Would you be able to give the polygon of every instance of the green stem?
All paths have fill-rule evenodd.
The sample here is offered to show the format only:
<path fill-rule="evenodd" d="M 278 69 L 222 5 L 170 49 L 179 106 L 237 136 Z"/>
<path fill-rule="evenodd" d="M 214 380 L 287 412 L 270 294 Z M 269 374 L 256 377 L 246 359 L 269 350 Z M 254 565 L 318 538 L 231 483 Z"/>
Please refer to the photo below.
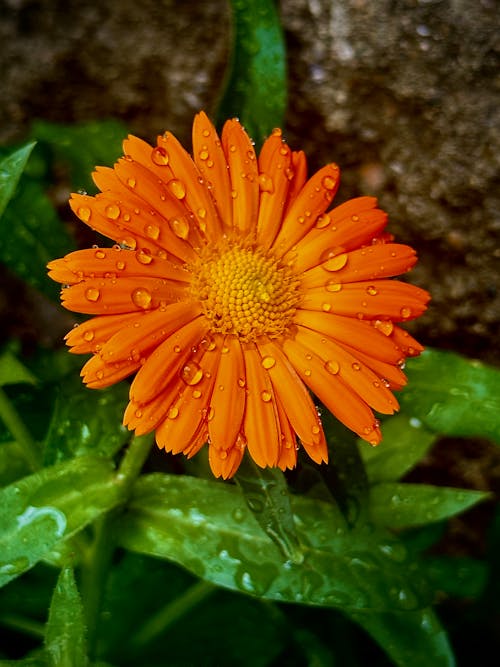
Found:
<path fill-rule="evenodd" d="M 0 388 L 0 417 L 7 427 L 18 444 L 26 461 L 33 472 L 39 469 L 41 464 L 41 454 L 39 448 L 21 419 L 17 411 L 8 397 L 4 390 Z"/>
<path fill-rule="evenodd" d="M 89 655 L 94 659 L 96 650 L 97 632 L 102 602 L 102 598 L 115 547 L 112 535 L 112 527 L 116 509 L 97 520 L 95 526 L 94 540 L 82 569 L 82 597 L 84 604 L 87 629 L 87 638 Z M 122 503 L 124 504 L 129 498 L 133 484 L 139 474 L 148 455 L 153 441 L 152 435 L 140 437 L 134 437 L 123 457 L 116 476 L 117 481 L 122 487 Z"/>
<path fill-rule="evenodd" d="M 45 634 L 45 628 L 44 624 L 21 615 L 10 613 L 0 615 L 0 624 L 4 625 L 11 628 L 19 631 L 36 638 L 43 638 Z"/>
<path fill-rule="evenodd" d="M 132 645 L 136 648 L 144 646 L 163 633 L 201 602 L 218 590 L 216 586 L 204 581 L 200 581 L 189 588 L 181 595 L 161 609 L 144 624 L 134 636 L 131 641 Z"/>

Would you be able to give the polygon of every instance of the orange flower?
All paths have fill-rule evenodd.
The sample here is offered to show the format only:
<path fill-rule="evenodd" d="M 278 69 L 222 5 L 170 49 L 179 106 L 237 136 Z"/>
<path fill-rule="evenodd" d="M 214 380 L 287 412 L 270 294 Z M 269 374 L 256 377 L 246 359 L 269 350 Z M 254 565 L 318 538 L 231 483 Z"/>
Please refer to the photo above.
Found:
<path fill-rule="evenodd" d="M 379 424 L 371 410 L 391 414 L 399 407 L 390 389 L 400 389 L 407 381 L 401 369 L 405 357 L 419 354 L 423 348 L 395 323 L 418 317 L 425 309 L 429 296 L 423 289 L 388 278 L 409 270 L 417 259 L 412 248 L 394 243 L 384 230 L 388 218 L 372 197 L 355 198 L 327 212 L 339 184 L 339 168 L 332 163 L 307 179 L 305 154 L 290 149 L 275 129 L 257 156 L 250 138 L 236 119 L 226 122 L 220 139 L 205 113 L 199 113 L 193 122 L 193 160 L 170 132 L 158 138 L 156 148 L 131 135 L 124 143 L 125 156 L 112 169 L 98 167 L 93 177 L 101 193 L 94 197 L 72 194 L 71 208 L 83 222 L 116 242 L 115 247 L 81 250 L 49 263 L 50 277 L 63 284 L 62 304 L 70 310 L 97 316 L 69 331 L 66 338 L 72 352 L 94 354 L 81 371 L 86 385 L 101 389 L 135 373 L 123 422 L 139 434 L 155 430 L 159 447 L 191 457 L 207 442 L 213 475 L 228 478 L 235 474 L 246 448 L 258 466 L 295 467 L 298 440 L 315 463 L 326 462 L 328 454 L 322 424 L 306 385 L 338 419 L 374 446 L 381 440 Z"/>

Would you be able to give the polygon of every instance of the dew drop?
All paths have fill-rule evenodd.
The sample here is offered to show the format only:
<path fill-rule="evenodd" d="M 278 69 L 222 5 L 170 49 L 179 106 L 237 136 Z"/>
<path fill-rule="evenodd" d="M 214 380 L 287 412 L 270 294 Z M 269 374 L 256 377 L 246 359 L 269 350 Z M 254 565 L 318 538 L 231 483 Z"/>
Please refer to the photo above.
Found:
<path fill-rule="evenodd" d="M 116 268 L 119 270 L 124 270 L 126 265 L 125 262 L 121 261 L 117 261 L 116 264 Z"/>
<path fill-rule="evenodd" d="M 112 205 L 108 205 L 105 209 L 105 214 L 108 219 L 114 220 L 118 219 L 121 213 L 119 206 L 115 204 L 110 204 Z"/>
<path fill-rule="evenodd" d="M 261 173 L 258 178 L 259 186 L 261 191 L 270 193 L 274 192 L 274 186 L 272 178 L 266 174 Z"/>
<path fill-rule="evenodd" d="M 204 161 L 208 160 L 209 156 L 209 153 L 206 147 L 203 147 L 202 150 L 200 150 L 198 154 L 200 159 L 203 161 Z"/>
<path fill-rule="evenodd" d="M 93 287 L 89 287 L 85 292 L 85 296 L 89 301 L 94 302 L 98 301 L 100 297 L 100 293 L 99 289 Z"/>
<path fill-rule="evenodd" d="M 176 354 L 177 352 L 177 354 L 181 352 L 181 347 L 177 345 L 175 345 L 173 349 Z"/>
<path fill-rule="evenodd" d="M 407 307 L 403 307 L 400 311 L 401 317 L 405 319 L 409 318 L 410 317 L 412 313 L 411 308 Z"/>
<path fill-rule="evenodd" d="M 96 376 L 98 380 L 102 380 L 104 376 L 104 371 L 102 369 L 98 369 L 96 373 Z"/>
<path fill-rule="evenodd" d="M 366 288 L 366 291 L 369 295 L 374 296 L 378 294 L 378 290 L 372 285 L 371 285 Z"/>
<path fill-rule="evenodd" d="M 148 265 L 153 261 L 153 257 L 151 255 L 150 251 L 147 249 L 141 249 L 136 252 L 136 258 L 138 262 L 144 265 Z"/>
<path fill-rule="evenodd" d="M 171 179 L 167 184 L 169 191 L 178 199 L 183 199 L 186 195 L 186 190 L 185 186 L 183 182 L 177 179 Z"/>
<path fill-rule="evenodd" d="M 204 349 L 208 351 L 212 351 L 216 348 L 216 344 L 214 339 L 210 337 L 207 336 L 206 338 L 202 339 L 201 344 Z"/>
<path fill-rule="evenodd" d="M 150 307 L 152 299 L 151 293 L 145 288 L 136 288 L 131 295 L 132 302 L 139 308 L 147 309 Z"/>
<path fill-rule="evenodd" d="M 135 238 L 133 237 L 124 237 L 121 241 L 121 245 L 128 249 L 135 250 L 137 246 L 137 242 Z"/>
<path fill-rule="evenodd" d="M 170 408 L 167 415 L 169 419 L 174 419 L 178 417 L 179 413 L 179 409 L 175 406 L 174 406 Z"/>
<path fill-rule="evenodd" d="M 135 188 L 136 186 L 136 179 L 131 177 L 127 179 L 127 185 L 131 188 Z"/>
<path fill-rule="evenodd" d="M 341 269 L 347 264 L 348 258 L 347 253 L 341 253 L 343 254 L 336 255 L 327 259 L 323 262 L 322 266 L 325 270 L 333 272 Z"/>
<path fill-rule="evenodd" d="M 202 396 L 202 392 L 198 389 L 194 389 L 192 393 L 193 398 L 197 399 L 201 397 Z"/>
<path fill-rule="evenodd" d="M 374 324 L 375 328 L 385 335 L 388 336 L 393 332 L 394 326 L 392 322 L 390 321 L 379 320 L 375 320 Z"/>
<path fill-rule="evenodd" d="M 269 391 L 265 390 L 261 392 L 261 397 L 264 402 L 270 402 L 272 398 L 272 394 Z"/>
<path fill-rule="evenodd" d="M 171 218 L 169 221 L 169 225 L 176 236 L 184 240 L 188 239 L 189 231 L 189 226 L 188 222 L 184 219 L 178 218 Z"/>
<path fill-rule="evenodd" d="M 123 216 L 123 220 L 126 222 L 129 222 L 131 219 L 131 217 L 129 213 L 125 213 Z"/>
<path fill-rule="evenodd" d="M 197 212 L 197 216 L 202 219 L 202 220 L 206 218 L 207 212 L 205 208 L 198 208 Z"/>
<path fill-rule="evenodd" d="M 150 239 L 157 240 L 159 237 L 160 233 L 160 229 L 157 225 L 149 224 L 144 227 L 144 231 L 147 237 L 152 238 Z"/>
<path fill-rule="evenodd" d="M 331 217 L 327 214 L 323 214 L 318 217 L 316 221 L 315 226 L 317 229 L 323 229 L 329 225 L 331 221 Z"/>
<path fill-rule="evenodd" d="M 204 373 L 200 366 L 196 362 L 192 361 L 185 365 L 182 369 L 181 374 L 181 379 L 188 385 L 193 386 L 197 384 L 202 380 Z"/>
<path fill-rule="evenodd" d="M 342 284 L 334 281 L 328 281 L 325 285 L 325 289 L 329 292 L 337 292 L 341 291 L 342 287 Z"/>
<path fill-rule="evenodd" d="M 311 370 L 308 368 L 304 370 L 304 374 L 308 377 L 311 376 Z"/>
<path fill-rule="evenodd" d="M 85 332 L 84 331 L 83 338 L 86 342 L 90 342 L 94 339 L 95 335 L 94 331 L 93 330 L 89 330 Z"/>
<path fill-rule="evenodd" d="M 317 435 L 319 434 L 321 430 L 319 426 L 318 425 L 314 425 L 313 427 L 312 425 L 311 431 L 313 435 Z"/>
<path fill-rule="evenodd" d="M 335 375 L 339 372 L 340 368 L 339 364 L 337 361 L 333 360 L 328 360 L 324 363 L 324 367 L 327 372 L 333 375 Z"/>
<path fill-rule="evenodd" d="M 210 131 L 209 129 L 205 129 L 202 131 L 202 135 L 205 137 L 209 137 L 210 135 Z"/>
<path fill-rule="evenodd" d="M 239 387 L 244 388 L 246 386 L 246 382 L 244 378 L 240 378 L 239 377 L 238 382 Z"/>
<path fill-rule="evenodd" d="M 330 312 L 332 307 L 330 303 L 326 302 L 325 301 L 322 305 L 322 310 L 325 312 Z"/>
<path fill-rule="evenodd" d="M 88 207 L 79 207 L 77 211 L 78 216 L 82 221 L 87 222 L 90 220 L 92 213 L 91 209 Z"/>
<path fill-rule="evenodd" d="M 106 257 L 106 253 L 102 250 L 97 250 L 95 253 L 95 257 L 98 259 L 103 259 Z"/>
<path fill-rule="evenodd" d="M 262 358 L 261 363 L 264 369 L 268 370 L 274 367 L 276 363 L 276 361 L 273 357 L 269 356 L 266 356 Z"/>
<path fill-rule="evenodd" d="M 334 178 L 330 176 L 325 176 L 322 180 L 322 184 L 325 189 L 330 190 L 334 190 L 337 184 L 337 179 Z"/>
<path fill-rule="evenodd" d="M 164 166 L 168 165 L 169 161 L 169 156 L 167 151 L 163 147 L 157 146 L 159 147 L 154 148 L 152 152 L 151 157 L 153 163 L 159 166 Z"/>
<path fill-rule="evenodd" d="M 352 365 L 353 370 L 358 371 L 362 370 L 361 369 L 361 365 L 357 362 L 353 362 Z"/>
<path fill-rule="evenodd" d="M 354 214 L 354 215 L 351 216 L 351 220 L 354 222 L 360 221 L 359 220 L 359 216 Z"/>

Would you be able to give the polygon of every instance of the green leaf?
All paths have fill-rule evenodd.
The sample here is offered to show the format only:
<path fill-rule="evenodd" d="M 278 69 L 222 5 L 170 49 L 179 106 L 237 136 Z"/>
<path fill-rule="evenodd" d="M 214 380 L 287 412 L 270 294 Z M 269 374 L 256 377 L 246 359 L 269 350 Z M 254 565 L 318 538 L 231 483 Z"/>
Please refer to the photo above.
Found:
<path fill-rule="evenodd" d="M 119 504 L 122 498 L 122 490 L 116 479 L 112 464 L 108 461 L 89 456 L 83 457 L 48 468 L 20 480 L 0 490 L 0 585 L 4 585 L 27 570 L 49 553 L 59 540 L 67 539 L 105 512 Z"/>
<path fill-rule="evenodd" d="M 17 441 L 0 442 L 0 486 L 4 486 L 24 476 L 31 471 Z"/>
<path fill-rule="evenodd" d="M 434 612 L 430 608 L 416 611 L 410 611 L 403 613 L 349 613 L 350 617 L 358 623 L 373 637 L 399 667 L 455 667 L 455 659 L 446 634 Z"/>
<path fill-rule="evenodd" d="M 218 112 L 218 124 L 221 125 L 226 118 L 238 117 L 252 138 L 259 144 L 277 126 L 282 127 L 286 105 L 286 58 L 284 40 L 280 19 L 275 4 L 272 0 L 232 0 L 233 26 L 233 38 L 232 57 L 224 93 Z"/>
<path fill-rule="evenodd" d="M 0 249 L 0 260 L 14 273 L 52 299 L 58 298 L 59 287 L 47 277 L 46 264 L 56 257 L 64 255 L 74 248 L 74 243 L 58 217 L 51 203 L 39 183 L 28 179 L 23 179 L 14 198 L 10 202 L 0 220 L 0 235 L 2 242 Z"/>
<path fill-rule="evenodd" d="M 382 428 L 383 436 L 383 443 L 377 447 L 367 446 L 365 442 L 359 441 L 360 452 L 365 464 L 366 472 L 371 484 L 388 481 L 395 481 L 402 477 L 422 459 L 436 439 L 436 435 L 425 428 L 420 420 L 402 415 L 396 415 L 385 421 Z"/>
<path fill-rule="evenodd" d="M 57 582 L 51 602 L 46 630 L 45 643 L 49 659 L 49 664 L 53 667 L 85 667 L 88 663 L 85 638 L 86 631 L 83 618 L 83 609 L 79 593 L 76 584 L 72 568 L 66 566 L 61 572 Z"/>
<path fill-rule="evenodd" d="M 466 510 L 481 501 L 491 497 L 489 493 L 481 491 L 443 487 L 421 484 L 381 483 L 372 487 L 370 509 L 374 523 L 392 528 L 402 528 L 422 525 L 446 519 Z"/>
<path fill-rule="evenodd" d="M 260 527 L 238 489 L 232 485 L 187 477 L 152 474 L 141 478 L 136 484 L 126 517 L 119 518 L 115 527 L 119 544 L 131 550 L 173 561 L 206 580 L 224 587 L 269 599 L 343 608 L 380 609 L 414 608 L 428 603 L 428 592 L 415 563 L 410 564 L 407 551 L 397 539 L 371 527 L 348 531 L 340 515 L 330 503 L 292 496 L 292 505 L 298 537 L 302 545 L 305 560 L 300 565 L 284 560 L 279 549 Z"/>
<path fill-rule="evenodd" d="M 111 166 L 116 159 L 122 154 L 122 142 L 128 132 L 123 124 L 115 120 L 102 120 L 70 125 L 55 124 L 44 121 L 38 121 L 33 124 L 32 135 L 43 144 L 48 144 L 58 158 L 69 166 L 72 185 L 75 190 L 84 190 L 95 193 L 96 188 L 92 181 L 91 174 L 97 165 Z"/>
<path fill-rule="evenodd" d="M 302 563 L 304 558 L 295 527 L 287 484 L 284 476 L 281 470 L 274 468 L 260 468 L 249 457 L 245 457 L 241 464 L 235 479 L 243 494 L 247 505 L 262 528 L 277 545 L 286 559 L 298 564 Z"/>
<path fill-rule="evenodd" d="M 32 384 L 36 384 L 37 380 L 34 376 L 10 351 L 6 350 L 0 354 L 0 386 L 25 383 Z"/>
<path fill-rule="evenodd" d="M 122 383 L 101 391 L 90 390 L 83 385 L 79 376 L 70 376 L 60 383 L 53 416 L 45 441 L 45 465 L 51 465 L 70 458 L 92 454 L 105 457 L 111 457 L 131 438 L 130 433 L 122 424 L 122 418 L 128 395 L 128 386 Z"/>
<path fill-rule="evenodd" d="M 477 436 L 489 438 L 500 445 L 500 370 L 494 368 L 477 361 L 472 361 L 450 352 L 428 349 L 418 358 L 409 360 L 407 365 L 408 385 L 399 397 L 403 412 L 419 419 L 430 429 L 436 433 L 453 436 Z"/>
<path fill-rule="evenodd" d="M 22 173 L 25 167 L 31 152 L 36 143 L 29 143 L 18 149 L 13 151 L 0 159 L 0 217 L 1 219 L 7 205 L 13 196 Z"/>

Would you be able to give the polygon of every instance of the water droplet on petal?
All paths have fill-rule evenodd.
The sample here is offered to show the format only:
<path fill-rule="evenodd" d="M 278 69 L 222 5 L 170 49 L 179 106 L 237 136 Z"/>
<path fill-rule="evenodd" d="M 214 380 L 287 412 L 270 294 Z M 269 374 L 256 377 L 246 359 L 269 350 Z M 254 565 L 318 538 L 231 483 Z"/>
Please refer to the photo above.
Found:
<path fill-rule="evenodd" d="M 181 377 L 183 381 L 187 384 L 191 386 L 198 384 L 202 380 L 204 373 L 200 366 L 194 361 L 191 361 L 184 366 L 181 371 Z"/>
<path fill-rule="evenodd" d="M 144 265 L 146 265 L 150 264 L 153 260 L 153 258 L 149 249 L 141 249 L 136 252 L 136 258 L 138 262 Z"/>
<path fill-rule="evenodd" d="M 266 192 L 272 193 L 274 190 L 274 186 L 272 178 L 266 174 L 261 173 L 258 178 L 259 186 L 261 191 Z"/>
<path fill-rule="evenodd" d="M 189 231 L 189 226 L 188 222 L 184 219 L 178 218 L 173 218 L 169 220 L 169 224 L 172 230 L 176 236 L 184 240 L 188 239 Z"/>
<path fill-rule="evenodd" d="M 181 352 L 181 347 L 177 345 L 173 347 L 173 349 L 176 354 L 177 352 L 177 354 Z"/>
<path fill-rule="evenodd" d="M 95 335 L 95 334 L 93 330 L 89 330 L 85 332 L 84 331 L 83 337 L 86 342 L 90 342 L 94 339 Z"/>
<path fill-rule="evenodd" d="M 210 135 L 210 131 L 209 129 L 205 129 L 202 131 L 202 135 L 205 137 L 209 137 Z"/>
<path fill-rule="evenodd" d="M 315 227 L 319 229 L 323 229 L 328 226 L 331 220 L 330 216 L 327 214 L 323 214 L 318 217 L 315 224 Z"/>
<path fill-rule="evenodd" d="M 403 307 L 400 312 L 402 318 L 406 319 L 410 317 L 412 313 L 411 308 L 407 307 Z"/>
<path fill-rule="evenodd" d="M 168 165 L 169 161 L 169 156 L 166 150 L 162 147 L 158 146 L 159 147 L 154 148 L 151 155 L 151 158 L 154 163 L 159 166 L 164 166 Z"/>
<path fill-rule="evenodd" d="M 183 199 L 186 195 L 186 189 L 184 183 L 178 179 L 171 179 L 167 184 L 169 191 L 178 199 Z"/>
<path fill-rule="evenodd" d="M 322 305 L 322 310 L 325 312 L 330 312 L 332 307 L 330 303 L 326 302 L 325 301 Z"/>
<path fill-rule="evenodd" d="M 131 298 L 133 302 L 137 307 L 145 309 L 149 308 L 151 304 L 152 298 L 151 293 L 147 289 L 143 288 L 137 288 L 131 293 Z"/>
<path fill-rule="evenodd" d="M 334 178 L 330 176 L 325 176 L 322 180 L 322 184 L 324 188 L 328 190 L 334 190 L 337 184 L 337 179 Z"/>
<path fill-rule="evenodd" d="M 147 237 L 152 238 L 150 239 L 156 240 L 159 238 L 160 232 L 160 228 L 156 225 L 149 224 L 144 227 L 144 231 Z"/>
<path fill-rule="evenodd" d="M 77 211 L 78 216 L 82 221 L 87 222 L 90 220 L 92 213 L 91 209 L 88 207 L 79 207 Z"/>
<path fill-rule="evenodd" d="M 337 292 L 341 291 L 342 287 L 342 284 L 334 281 L 328 281 L 325 285 L 325 289 L 329 292 Z"/>
<path fill-rule="evenodd" d="M 319 434 L 321 430 L 319 426 L 318 425 L 314 425 L 313 427 L 312 425 L 311 431 L 313 435 L 317 435 Z"/>
<path fill-rule="evenodd" d="M 393 332 L 394 326 L 392 322 L 390 321 L 379 320 L 375 320 L 374 325 L 376 329 L 377 329 L 385 335 L 388 336 Z"/>
<path fill-rule="evenodd" d="M 273 357 L 269 356 L 266 356 L 262 358 L 261 363 L 264 369 L 268 370 L 275 366 L 276 362 L 276 361 Z"/>
<path fill-rule="evenodd" d="M 374 296 L 378 294 L 378 290 L 372 285 L 371 285 L 366 288 L 366 291 L 369 295 Z"/>
<path fill-rule="evenodd" d="M 131 188 L 135 188 L 136 186 L 136 179 L 131 177 L 127 179 L 127 185 Z"/>
<path fill-rule="evenodd" d="M 119 270 L 124 270 L 126 265 L 125 262 L 121 261 L 117 261 L 116 264 L 116 268 Z"/>
<path fill-rule="evenodd" d="M 137 242 L 135 238 L 133 237 L 124 237 L 120 242 L 122 246 L 128 249 L 135 250 L 137 246 Z"/>
<path fill-rule="evenodd" d="M 197 399 L 201 397 L 202 396 L 202 392 L 198 389 L 194 389 L 192 393 L 193 398 Z"/>
<path fill-rule="evenodd" d="M 311 376 L 311 370 L 308 368 L 304 370 L 304 374 L 308 377 Z"/>
<path fill-rule="evenodd" d="M 209 156 L 209 153 L 206 147 L 203 147 L 202 150 L 200 150 L 198 154 L 200 159 L 203 161 L 204 161 L 208 160 Z"/>
<path fill-rule="evenodd" d="M 103 259 L 106 257 L 106 253 L 102 250 L 101 251 L 100 249 L 95 252 L 95 257 L 98 259 Z"/>
<path fill-rule="evenodd" d="M 324 363 L 324 367 L 327 372 L 333 375 L 336 375 L 339 371 L 340 367 L 338 362 L 334 360 L 328 360 Z"/>
<path fill-rule="evenodd" d="M 178 417 L 179 413 L 179 409 L 175 406 L 174 406 L 170 408 L 167 415 L 169 419 L 174 419 Z"/>
<path fill-rule="evenodd" d="M 96 302 L 100 297 L 100 293 L 99 289 L 93 287 L 89 287 L 85 292 L 85 296 L 89 301 Z"/>
<path fill-rule="evenodd" d="M 353 362 L 352 365 L 353 370 L 358 371 L 362 370 L 361 369 L 361 365 L 357 362 Z"/>
<path fill-rule="evenodd" d="M 261 397 L 264 402 L 270 402 L 272 398 L 272 394 L 269 391 L 265 390 L 261 392 Z"/>
<path fill-rule="evenodd" d="M 115 204 L 110 204 L 112 205 L 108 205 L 105 209 L 105 214 L 108 219 L 114 220 L 118 219 L 121 213 L 119 206 Z"/>
<path fill-rule="evenodd" d="M 343 268 L 347 264 L 348 258 L 347 252 L 342 254 L 336 255 L 330 258 L 323 262 L 322 266 L 325 270 L 330 271 L 337 271 Z"/>

